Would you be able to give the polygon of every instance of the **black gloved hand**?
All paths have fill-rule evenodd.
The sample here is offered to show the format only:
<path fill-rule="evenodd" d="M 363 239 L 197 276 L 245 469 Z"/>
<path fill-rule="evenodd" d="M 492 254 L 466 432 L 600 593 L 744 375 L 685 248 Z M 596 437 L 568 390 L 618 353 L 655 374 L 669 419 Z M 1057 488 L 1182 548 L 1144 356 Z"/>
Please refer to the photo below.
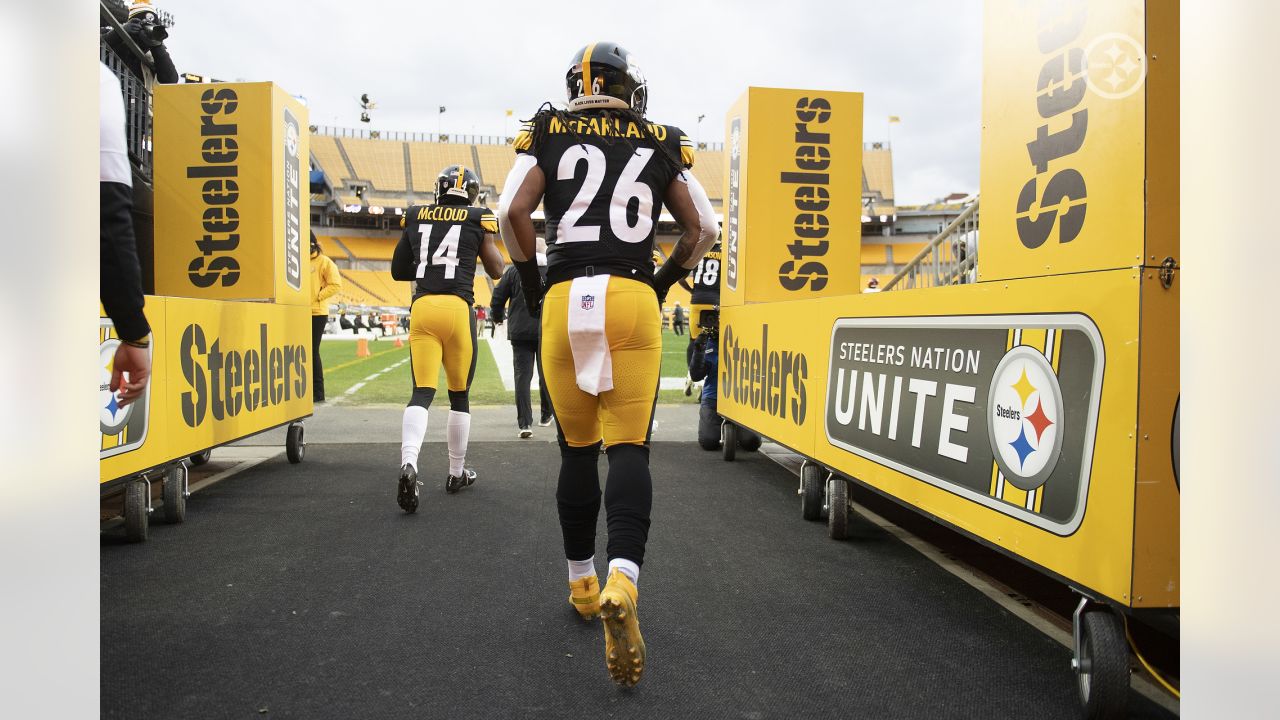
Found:
<path fill-rule="evenodd" d="M 535 318 L 540 317 L 541 307 L 544 291 L 541 274 L 539 272 L 536 260 L 529 260 L 514 262 L 519 275 L 525 305 L 531 316 Z"/>
<path fill-rule="evenodd" d="M 664 303 L 671 287 L 689 274 L 691 270 L 682 267 L 672 260 L 668 260 L 654 275 L 654 287 L 660 308 Z"/>

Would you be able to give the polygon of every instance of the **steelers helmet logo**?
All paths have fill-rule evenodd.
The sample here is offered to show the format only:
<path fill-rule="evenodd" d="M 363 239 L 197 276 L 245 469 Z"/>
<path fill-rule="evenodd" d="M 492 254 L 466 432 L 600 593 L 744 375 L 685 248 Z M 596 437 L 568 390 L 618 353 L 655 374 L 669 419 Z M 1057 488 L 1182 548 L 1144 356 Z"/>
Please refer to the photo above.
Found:
<path fill-rule="evenodd" d="M 115 393 L 110 390 L 110 384 L 115 354 L 121 342 L 115 338 L 109 338 L 100 345 L 100 429 L 102 435 L 115 435 L 122 431 L 127 424 L 134 406 L 120 406 Z"/>
<path fill-rule="evenodd" d="M 285 148 L 287 156 L 294 157 L 298 155 L 300 137 L 298 126 L 293 123 L 286 123 L 285 134 Z"/>
<path fill-rule="evenodd" d="M 1044 484 L 1055 467 L 1061 451 L 1063 436 L 1064 408 L 1057 376 L 1043 354 L 1034 348 L 1021 345 L 1009 351 L 996 367 L 989 396 L 989 438 L 996 462 L 1008 482 L 1022 490 L 1033 490 Z"/>
<path fill-rule="evenodd" d="M 1135 93 L 1143 84 L 1147 70 L 1146 54 L 1141 44 L 1124 33 L 1106 33 L 1095 38 L 1085 50 L 1088 88 L 1097 95 L 1107 99 L 1121 99 Z"/>

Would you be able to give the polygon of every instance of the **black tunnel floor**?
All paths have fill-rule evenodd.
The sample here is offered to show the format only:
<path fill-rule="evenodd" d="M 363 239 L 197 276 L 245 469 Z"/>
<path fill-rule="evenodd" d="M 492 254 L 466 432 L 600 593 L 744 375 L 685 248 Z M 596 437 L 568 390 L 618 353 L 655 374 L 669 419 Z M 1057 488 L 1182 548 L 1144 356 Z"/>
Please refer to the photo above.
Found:
<path fill-rule="evenodd" d="M 473 443 L 468 457 L 481 479 L 457 495 L 444 494 L 444 445 L 425 445 L 422 505 L 416 515 L 403 515 L 394 501 L 398 445 L 311 445 L 302 465 L 274 459 L 192 495 L 184 525 L 153 525 L 149 542 L 131 546 L 107 532 L 101 546 L 101 710 L 105 718 L 471 718 L 498 717 L 790 718 L 1075 718 L 1077 710 L 1068 651 L 878 528 L 855 520 L 850 541 L 832 542 L 821 524 L 800 520 L 793 476 L 757 452 L 729 465 L 691 443 L 656 443 L 651 456 L 655 483 L 652 531 L 640 582 L 639 614 L 649 656 L 644 679 L 634 691 L 617 689 L 605 673 L 601 625 L 581 622 L 570 607 L 554 499 L 558 455 L 555 444 Z M 1134 717 L 1169 717 L 1166 712 L 1131 692 Z M 596 563 L 604 570 L 603 516 Z"/>

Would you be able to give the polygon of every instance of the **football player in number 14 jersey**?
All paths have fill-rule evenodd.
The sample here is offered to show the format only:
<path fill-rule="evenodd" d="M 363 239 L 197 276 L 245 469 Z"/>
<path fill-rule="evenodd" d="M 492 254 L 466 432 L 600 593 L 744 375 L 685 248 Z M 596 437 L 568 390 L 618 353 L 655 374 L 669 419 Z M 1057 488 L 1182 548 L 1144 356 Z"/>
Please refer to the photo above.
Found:
<path fill-rule="evenodd" d="M 627 687 L 641 680 L 646 654 L 636 616 L 637 582 L 649 530 L 652 491 L 648 443 L 661 366 L 660 303 L 672 285 L 688 274 L 719 234 L 709 199 L 689 170 L 694 161 L 692 144 L 678 128 L 645 120 L 648 88 L 632 56 L 614 43 L 597 42 L 578 50 L 566 75 L 568 112 L 545 105 L 515 138 L 516 159 L 498 210 L 503 240 L 520 273 L 526 301 L 541 306 L 543 367 L 557 423 L 562 460 L 556 496 L 569 575 L 570 603 L 585 618 L 602 615 L 605 627 L 606 665 L 612 680 Z M 597 465 L 602 442 L 609 459 L 603 500 L 607 514 L 609 575 L 602 591 L 594 567 L 595 529 L 602 498 Z M 657 222 L 664 203 L 683 231 L 670 259 L 655 272 L 652 256 Z M 547 271 L 545 295 L 534 258 L 535 237 L 531 215 L 541 201 L 546 217 Z"/>
<path fill-rule="evenodd" d="M 436 181 L 436 204 L 410 207 L 403 218 L 403 232 L 392 258 L 391 271 L 394 279 L 415 282 L 410 318 L 410 355 L 414 388 L 402 419 L 401 468 L 397 500 L 402 509 L 412 514 L 418 506 L 418 457 L 426 432 L 428 409 L 435 395 L 441 364 L 445 369 L 450 407 L 446 430 L 450 468 L 444 487 L 449 494 L 475 482 L 476 472 L 464 466 L 470 426 L 469 391 L 476 364 L 476 320 L 473 309 L 473 286 L 478 256 L 490 278 L 499 278 L 505 266 L 495 242 L 498 231 L 496 216 L 488 209 L 472 206 L 479 193 L 479 179 L 470 169 L 455 164 L 442 171 Z"/>

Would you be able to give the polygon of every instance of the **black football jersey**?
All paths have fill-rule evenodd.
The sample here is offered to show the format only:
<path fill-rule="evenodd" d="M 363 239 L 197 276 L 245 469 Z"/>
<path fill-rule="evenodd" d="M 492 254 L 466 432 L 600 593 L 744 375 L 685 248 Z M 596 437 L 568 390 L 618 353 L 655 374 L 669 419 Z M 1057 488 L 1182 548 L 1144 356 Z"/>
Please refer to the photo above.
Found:
<path fill-rule="evenodd" d="M 690 300 L 691 304 L 712 305 L 718 305 L 720 296 L 720 282 L 722 251 L 718 241 L 713 248 L 705 254 L 693 271 L 690 277 L 692 290 Z"/>
<path fill-rule="evenodd" d="M 405 215 L 401 244 L 408 246 L 409 254 L 415 266 L 415 298 L 423 294 L 453 294 L 463 298 L 470 305 L 474 304 L 473 286 L 478 256 L 485 234 L 498 234 L 497 218 L 489 208 L 455 205 L 410 206 Z"/>
<path fill-rule="evenodd" d="M 581 270 L 591 266 L 597 274 L 608 273 L 651 283 L 654 271 L 652 253 L 664 192 L 679 171 L 658 155 L 665 152 L 685 168 L 693 167 L 693 148 L 688 138 L 675 126 L 648 124 L 660 148 L 632 123 L 623 121 L 611 126 L 599 113 L 569 113 L 570 124 L 551 118 L 547 133 L 537 147 L 531 147 L 532 128 L 527 124 L 513 143 L 517 152 L 534 155 L 547 181 L 543 201 L 545 217 L 549 284 L 578 275 Z"/>

